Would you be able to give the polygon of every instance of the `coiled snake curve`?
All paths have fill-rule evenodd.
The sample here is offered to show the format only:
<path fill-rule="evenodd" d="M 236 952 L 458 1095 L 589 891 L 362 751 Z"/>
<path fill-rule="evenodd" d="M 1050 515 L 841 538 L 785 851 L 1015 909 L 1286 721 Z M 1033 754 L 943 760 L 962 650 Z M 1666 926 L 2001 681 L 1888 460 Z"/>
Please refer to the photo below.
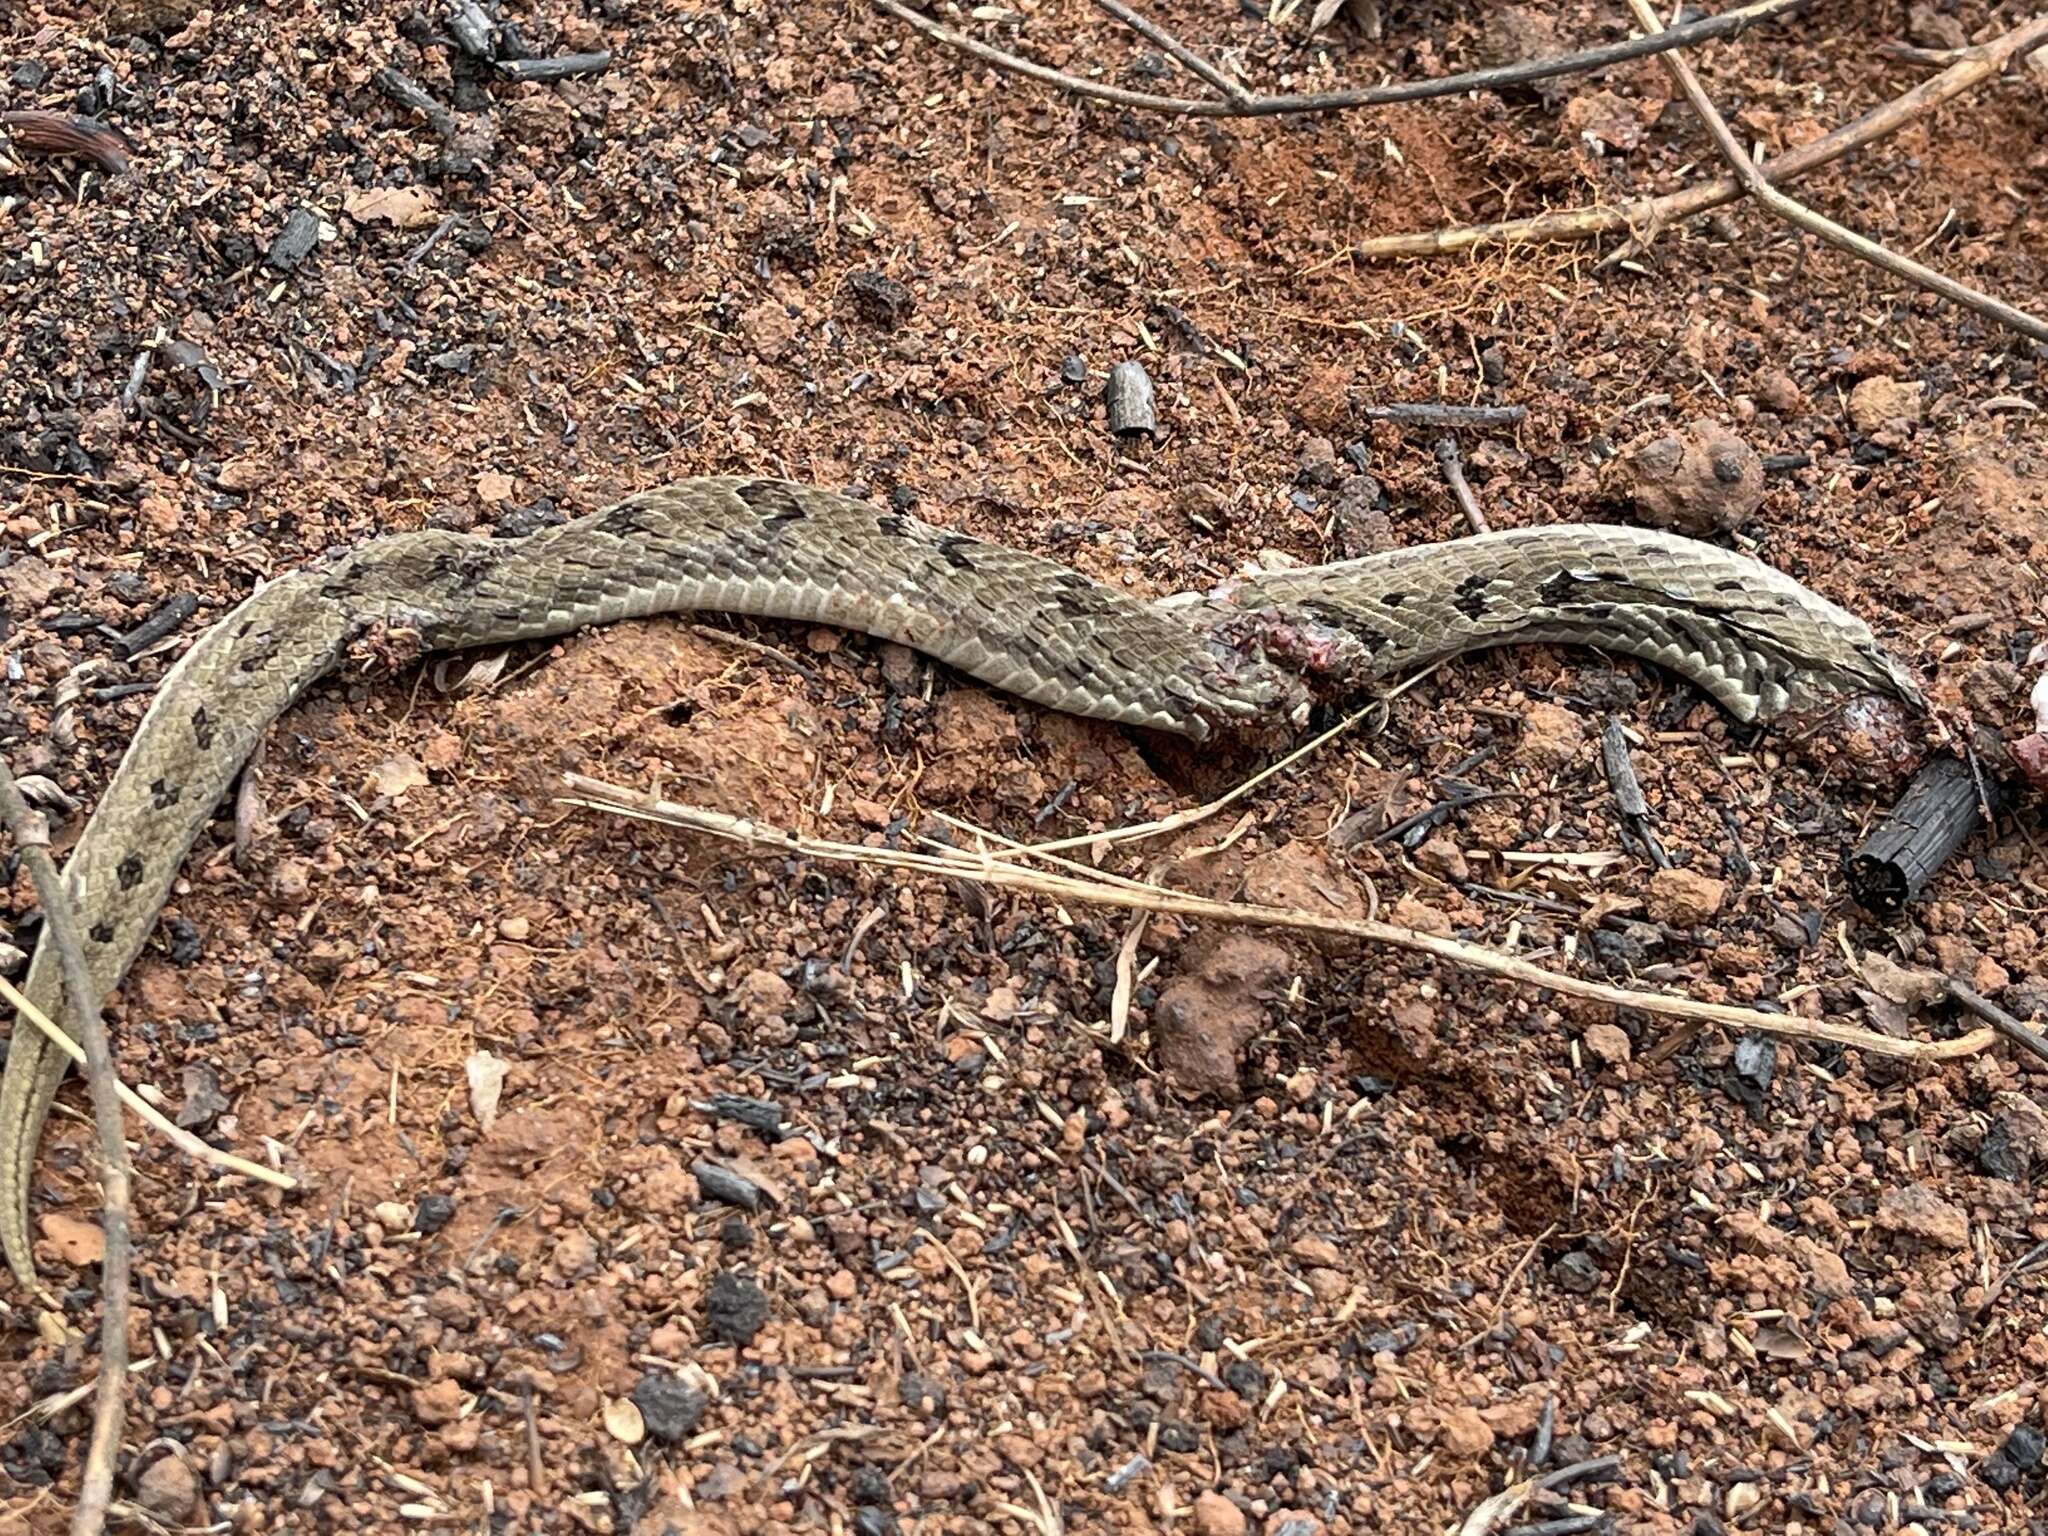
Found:
<path fill-rule="evenodd" d="M 1576 525 L 1509 531 L 1240 580 L 1181 610 L 1136 600 L 1055 563 L 807 486 L 770 480 L 707 477 L 652 490 L 579 520 L 509 541 L 430 530 L 378 538 L 327 566 L 294 572 L 260 589 L 203 634 L 170 671 L 64 868 L 87 934 L 87 967 L 103 992 L 116 988 L 151 931 L 182 861 L 267 727 L 374 625 L 414 630 L 431 650 L 541 638 L 630 617 L 696 609 L 834 624 L 909 645 L 996 687 L 1056 710 L 1201 738 L 1214 726 L 1275 718 L 1303 699 L 1300 672 L 1334 670 L 1356 683 L 1466 652 L 1515 641 L 1576 642 L 1651 661 L 1691 679 L 1741 721 L 1763 720 L 1864 693 L 1916 699 L 1915 685 L 1859 620 L 1767 565 L 1707 544 L 1625 527 Z M 34 1288 L 27 1215 L 35 1151 L 67 1058 L 18 1018 L 0 1087 L 0 1245 L 17 1277 Z M 47 941 L 36 952 L 24 990 L 48 1015 L 62 1019 L 57 959 Z"/>

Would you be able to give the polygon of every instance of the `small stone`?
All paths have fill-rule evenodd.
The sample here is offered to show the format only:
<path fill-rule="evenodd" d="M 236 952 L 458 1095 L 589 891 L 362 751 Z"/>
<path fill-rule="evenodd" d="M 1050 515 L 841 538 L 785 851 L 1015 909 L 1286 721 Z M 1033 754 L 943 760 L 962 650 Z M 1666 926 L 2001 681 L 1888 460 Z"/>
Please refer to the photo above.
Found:
<path fill-rule="evenodd" d="M 186 1064 L 182 1070 L 183 1088 L 183 1101 L 176 1117 L 176 1124 L 183 1129 L 202 1131 L 212 1125 L 216 1118 L 229 1108 L 229 1102 L 222 1090 L 218 1072 L 208 1064 L 195 1062 Z"/>
<path fill-rule="evenodd" d="M 54 1245 L 62 1263 L 81 1268 L 98 1264 L 103 1260 L 105 1252 L 103 1231 L 97 1223 L 71 1216 L 61 1212 L 51 1211 L 40 1216 L 39 1221 L 44 1237 Z"/>
<path fill-rule="evenodd" d="M 771 971 L 756 969 L 748 973 L 733 991 L 733 1002 L 742 1019 L 749 1024 L 760 1027 L 783 1022 L 794 1000 L 794 992 L 789 983 Z"/>
<path fill-rule="evenodd" d="M 1759 404 L 1783 417 L 1797 417 L 1805 408 L 1806 402 L 1804 394 L 1790 374 L 1781 369 L 1767 369 L 1757 374 L 1752 384 L 1752 391 Z"/>
<path fill-rule="evenodd" d="M 2016 1425 L 2001 1445 L 1979 1465 L 1978 1474 L 1986 1484 L 2001 1492 L 2014 1488 L 2024 1476 L 2041 1468 L 2048 1451 L 2042 1432 L 2029 1424 Z"/>
<path fill-rule="evenodd" d="M 1962 49 L 1968 44 L 1968 35 L 1962 22 L 1955 16 L 1946 14 L 1936 5 L 1924 0 L 1917 0 L 1907 8 L 1907 35 L 1913 44 L 1932 49 Z"/>
<path fill-rule="evenodd" d="M 524 916 L 515 914 L 499 919 L 496 925 L 499 936 L 514 942 L 523 942 L 531 935 L 531 921 Z"/>
<path fill-rule="evenodd" d="M 424 1196 L 420 1199 L 414 1218 L 414 1230 L 424 1235 L 431 1235 L 445 1228 L 453 1217 L 455 1206 L 453 1198 L 445 1194 L 436 1193 Z"/>
<path fill-rule="evenodd" d="M 1702 418 L 1677 432 L 1640 439 L 1625 448 L 1610 471 L 1614 491 L 1630 500 L 1643 524 L 1701 538 L 1738 527 L 1756 510 L 1765 492 L 1763 460 L 1748 443 L 1717 423 Z"/>
<path fill-rule="evenodd" d="M 294 208 L 287 217 L 282 229 L 273 240 L 265 256 L 265 263 L 277 271 L 288 272 L 296 269 L 318 244 L 320 236 L 320 220 L 306 209 Z"/>
<path fill-rule="evenodd" d="M 579 1279 L 594 1273 L 597 1267 L 597 1247 L 591 1236 L 580 1228 L 571 1228 L 558 1240 L 550 1257 L 550 1266 L 556 1275 L 565 1280 Z"/>
<path fill-rule="evenodd" d="M 1345 1262 L 1342 1252 L 1333 1241 L 1318 1237 L 1304 1237 L 1295 1240 L 1290 1246 L 1290 1251 L 1293 1256 L 1310 1265 L 1331 1268 L 1341 1268 Z"/>
<path fill-rule="evenodd" d="M 1204 1491 L 1195 1498 L 1192 1511 L 1192 1528 L 1197 1536 L 1243 1536 L 1247 1529 L 1247 1521 L 1243 1512 L 1225 1496 L 1214 1491 Z"/>
<path fill-rule="evenodd" d="M 1495 1441 L 1495 1433 L 1476 1409 L 1461 1405 L 1443 1416 L 1439 1429 L 1439 1441 L 1448 1455 L 1464 1459 L 1478 1459 L 1491 1450 Z"/>
<path fill-rule="evenodd" d="M 372 1215 L 389 1232 L 402 1232 L 408 1230 L 412 1223 L 412 1212 L 406 1204 L 396 1201 L 384 1201 L 374 1205 Z"/>
<path fill-rule="evenodd" d="M 1693 928 L 1709 922 L 1720 910 L 1727 896 L 1727 882 L 1680 868 L 1658 870 L 1648 882 L 1645 892 L 1646 911 L 1652 919 L 1679 928 Z"/>
<path fill-rule="evenodd" d="M 1596 1023 L 1587 1027 L 1580 1039 L 1587 1052 L 1604 1065 L 1617 1066 L 1628 1063 L 1632 1056 L 1632 1043 L 1626 1033 L 1617 1026 L 1609 1023 Z"/>
<path fill-rule="evenodd" d="M 705 1393 L 673 1373 L 662 1371 L 650 1371 L 634 1386 L 630 1399 L 642 1418 L 645 1431 L 663 1443 L 674 1444 L 691 1434 L 701 1422 L 708 1408 L 708 1398 Z"/>
<path fill-rule="evenodd" d="M 411 1393 L 411 1404 L 416 1418 L 424 1425 L 436 1427 L 453 1422 L 460 1412 L 464 1394 L 461 1384 L 452 1379 L 444 1379 L 416 1389 Z"/>
<path fill-rule="evenodd" d="M 1550 1277 L 1560 1288 L 1570 1293 L 1582 1295 L 1589 1294 L 1599 1285 L 1601 1277 L 1599 1269 L 1592 1259 L 1582 1251 L 1574 1250 L 1562 1256 L 1550 1266 Z"/>
<path fill-rule="evenodd" d="M 856 314 L 883 330 L 895 330 L 910 318 L 915 308 L 914 296 L 903 284 L 878 272 L 858 271 L 847 274 L 842 289 L 851 298 Z"/>
<path fill-rule="evenodd" d="M 181 1526 L 187 1523 L 199 1496 L 198 1476 L 181 1454 L 174 1451 L 159 1458 L 144 1471 L 135 1484 L 137 1503 L 167 1523 Z"/>
<path fill-rule="evenodd" d="M 1577 758 L 1583 747 L 1586 735 L 1585 724 L 1580 717 L 1559 705 L 1540 701 L 1528 705 L 1522 716 L 1520 739 L 1513 755 L 1545 775 L 1561 772 Z"/>
<path fill-rule="evenodd" d="M 1968 1246 L 1968 1217 L 1963 1209 L 1939 1196 L 1925 1182 L 1886 1189 L 1877 1203 L 1876 1222 L 1881 1229 L 1907 1236 L 1950 1250 L 1962 1250 Z"/>
<path fill-rule="evenodd" d="M 1415 851 L 1415 862 L 1423 869 L 1455 882 L 1465 882 L 1470 876 L 1469 865 L 1463 852 L 1451 838 L 1440 833 L 1432 836 Z"/>
<path fill-rule="evenodd" d="M 1924 415 L 1924 387 L 1918 383 L 1907 384 L 1889 376 L 1879 375 L 1861 380 L 1851 391 L 1848 400 L 1849 417 L 1857 430 L 1867 435 L 1887 431 L 1900 435 L 1919 425 Z"/>
<path fill-rule="evenodd" d="M 939 1418 L 945 1414 L 948 1403 L 947 1394 L 941 1385 L 917 1373 L 912 1372 L 903 1374 L 898 1383 L 898 1394 L 901 1401 L 914 1412 L 925 1418 Z"/>
<path fill-rule="evenodd" d="M 1294 962 L 1280 945 L 1247 935 L 1231 933 L 1204 953 L 1191 973 L 1174 978 L 1162 987 L 1154 1013 L 1157 1060 L 1169 1083 L 1192 1096 L 1212 1095 L 1230 1102 L 1238 1099 L 1237 1052 L 1266 1025 L 1265 999 L 1286 986 Z"/>
<path fill-rule="evenodd" d="M 2022 1181 L 2036 1168 L 2048 1168 L 2048 1113 L 2024 1093 L 2001 1092 L 1994 1101 L 1993 1115 L 1978 1148 L 1978 1161 L 1985 1171 L 2003 1179 Z"/>
<path fill-rule="evenodd" d="M 237 458 L 221 466 L 215 477 L 218 488 L 231 493 L 240 494 L 257 490 L 271 482 L 270 467 L 261 460 L 253 458 Z"/>
<path fill-rule="evenodd" d="M 715 1278 L 706 1296 L 706 1327 L 712 1338 L 737 1345 L 748 1344 L 766 1323 L 771 1309 L 767 1295 L 755 1282 L 735 1272 L 725 1271 Z"/>

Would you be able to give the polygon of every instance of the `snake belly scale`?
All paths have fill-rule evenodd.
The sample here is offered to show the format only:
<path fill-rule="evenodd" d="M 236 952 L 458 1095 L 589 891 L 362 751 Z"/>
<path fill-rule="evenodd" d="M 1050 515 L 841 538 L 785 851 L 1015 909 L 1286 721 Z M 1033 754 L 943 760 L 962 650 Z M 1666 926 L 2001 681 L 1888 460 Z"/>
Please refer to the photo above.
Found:
<path fill-rule="evenodd" d="M 115 989 L 149 936 L 183 860 L 270 723 L 341 660 L 351 642 L 378 625 L 416 632 L 429 650 L 536 639 L 652 613 L 707 610 L 837 625 L 906 644 L 996 687 L 1051 709 L 1201 738 L 1215 727 L 1269 720 L 1303 695 L 1279 644 L 1247 653 L 1222 639 L 1247 619 L 1344 658 L 1348 680 L 1359 682 L 1513 640 L 1584 643 L 1651 661 L 1688 677 L 1741 720 L 1762 720 L 1860 693 L 1915 698 L 1914 684 L 1859 620 L 1769 566 L 1717 547 L 1654 532 L 1584 524 L 1511 531 L 1236 581 L 1183 611 L 1137 600 L 1056 563 L 805 485 L 766 479 L 701 478 L 643 493 L 587 517 L 511 541 L 430 530 L 378 538 L 327 566 L 298 571 L 261 588 L 200 636 L 167 676 L 63 871 L 86 933 L 87 967 L 103 993 Z M 17 1018 L 0 1087 L 0 1243 L 17 1278 L 34 1287 L 27 1207 L 40 1133 L 69 1060 Z M 63 1020 L 57 960 L 47 941 L 37 949 L 23 990 L 46 1014 Z"/>

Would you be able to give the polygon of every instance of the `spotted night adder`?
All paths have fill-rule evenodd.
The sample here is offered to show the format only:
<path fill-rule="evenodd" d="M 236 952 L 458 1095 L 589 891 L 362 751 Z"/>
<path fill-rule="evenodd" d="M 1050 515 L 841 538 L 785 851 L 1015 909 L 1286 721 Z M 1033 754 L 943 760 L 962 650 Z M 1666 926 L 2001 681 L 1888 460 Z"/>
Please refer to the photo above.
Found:
<path fill-rule="evenodd" d="M 1742 721 L 1766 720 L 1866 693 L 1915 700 L 1915 684 L 1860 621 L 1766 564 L 1707 544 L 1625 527 L 1574 525 L 1510 531 L 1234 581 L 1206 596 L 1148 605 L 1058 564 L 805 485 L 763 479 L 701 478 L 650 491 L 582 519 L 510 541 L 428 530 L 379 538 L 326 566 L 292 573 L 263 587 L 204 633 L 169 672 L 64 870 L 87 933 L 87 965 L 99 988 L 114 989 L 150 934 L 182 861 L 268 726 L 374 627 L 411 631 L 435 651 L 533 639 L 649 614 L 699 609 L 834 624 L 906 644 L 998 688 L 1054 710 L 1202 738 L 1214 728 L 1300 720 L 1310 678 L 1326 691 L 1509 641 L 1575 642 L 1644 659 L 1686 676 Z M 0 1243 L 17 1278 L 34 1284 L 27 1215 L 35 1151 L 67 1058 L 17 1018 L 0 1091 Z M 61 1020 L 58 964 L 48 941 L 38 947 L 24 988 L 32 1002 Z"/>

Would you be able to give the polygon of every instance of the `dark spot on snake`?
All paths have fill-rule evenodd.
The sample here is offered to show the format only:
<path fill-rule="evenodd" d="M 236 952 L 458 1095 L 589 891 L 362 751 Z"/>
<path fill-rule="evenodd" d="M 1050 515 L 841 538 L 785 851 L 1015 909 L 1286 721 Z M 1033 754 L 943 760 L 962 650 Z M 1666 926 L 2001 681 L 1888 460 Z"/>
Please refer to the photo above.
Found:
<path fill-rule="evenodd" d="M 976 547 L 979 542 L 970 537 L 958 534 L 944 534 L 938 539 L 936 548 L 947 563 L 956 569 L 971 571 L 977 568 L 966 552 Z"/>
<path fill-rule="evenodd" d="M 163 810 L 175 805 L 180 799 L 181 789 L 168 783 L 166 779 L 160 777 L 151 784 L 150 789 L 156 809 Z"/>
<path fill-rule="evenodd" d="M 1536 595 L 1555 608 L 1563 608 L 1579 591 L 1579 578 L 1570 571 L 1556 571 L 1547 576 L 1536 590 Z"/>
<path fill-rule="evenodd" d="M 1451 605 L 1468 618 L 1475 621 L 1483 617 L 1489 606 L 1487 590 L 1495 579 L 1483 573 L 1475 573 L 1460 581 Z"/>
<path fill-rule="evenodd" d="M 748 507 L 762 517 L 764 526 L 772 532 L 805 518 L 807 514 L 802 504 L 785 482 L 758 479 L 735 487 L 735 494 Z"/>
<path fill-rule="evenodd" d="M 1715 584 L 1715 590 L 1724 593 L 1742 593 L 1745 589 L 1745 584 L 1738 579 L 1730 579 L 1721 580 Z"/>
<path fill-rule="evenodd" d="M 204 706 L 200 705 L 194 711 L 191 720 L 195 744 L 202 751 L 210 749 L 215 735 L 214 727 Z"/>
<path fill-rule="evenodd" d="M 114 934 L 111 924 L 105 921 L 95 922 L 89 931 L 89 937 L 95 943 L 103 945 L 112 941 Z"/>
<path fill-rule="evenodd" d="M 473 590 L 500 562 L 503 556 L 499 549 L 481 541 L 476 541 L 476 548 L 445 552 L 435 558 L 431 565 L 431 575 L 438 581 L 455 583 L 460 591 Z"/>
<path fill-rule="evenodd" d="M 876 518 L 876 526 L 882 534 L 892 537 L 906 537 L 909 532 L 909 524 L 903 517 L 891 514 L 884 514 Z"/>
<path fill-rule="evenodd" d="M 118 883 L 122 891 L 129 891 L 141 882 L 144 874 L 143 863 L 138 854 L 130 853 L 120 861 L 116 871 Z"/>
<path fill-rule="evenodd" d="M 657 530 L 644 519 L 644 510 L 630 502 L 616 505 L 600 514 L 595 525 L 600 531 L 622 538 L 652 537 Z"/>
<path fill-rule="evenodd" d="M 1399 608 L 1405 601 L 1408 595 L 1404 592 L 1385 593 L 1380 599 L 1383 604 L 1390 608 Z"/>

